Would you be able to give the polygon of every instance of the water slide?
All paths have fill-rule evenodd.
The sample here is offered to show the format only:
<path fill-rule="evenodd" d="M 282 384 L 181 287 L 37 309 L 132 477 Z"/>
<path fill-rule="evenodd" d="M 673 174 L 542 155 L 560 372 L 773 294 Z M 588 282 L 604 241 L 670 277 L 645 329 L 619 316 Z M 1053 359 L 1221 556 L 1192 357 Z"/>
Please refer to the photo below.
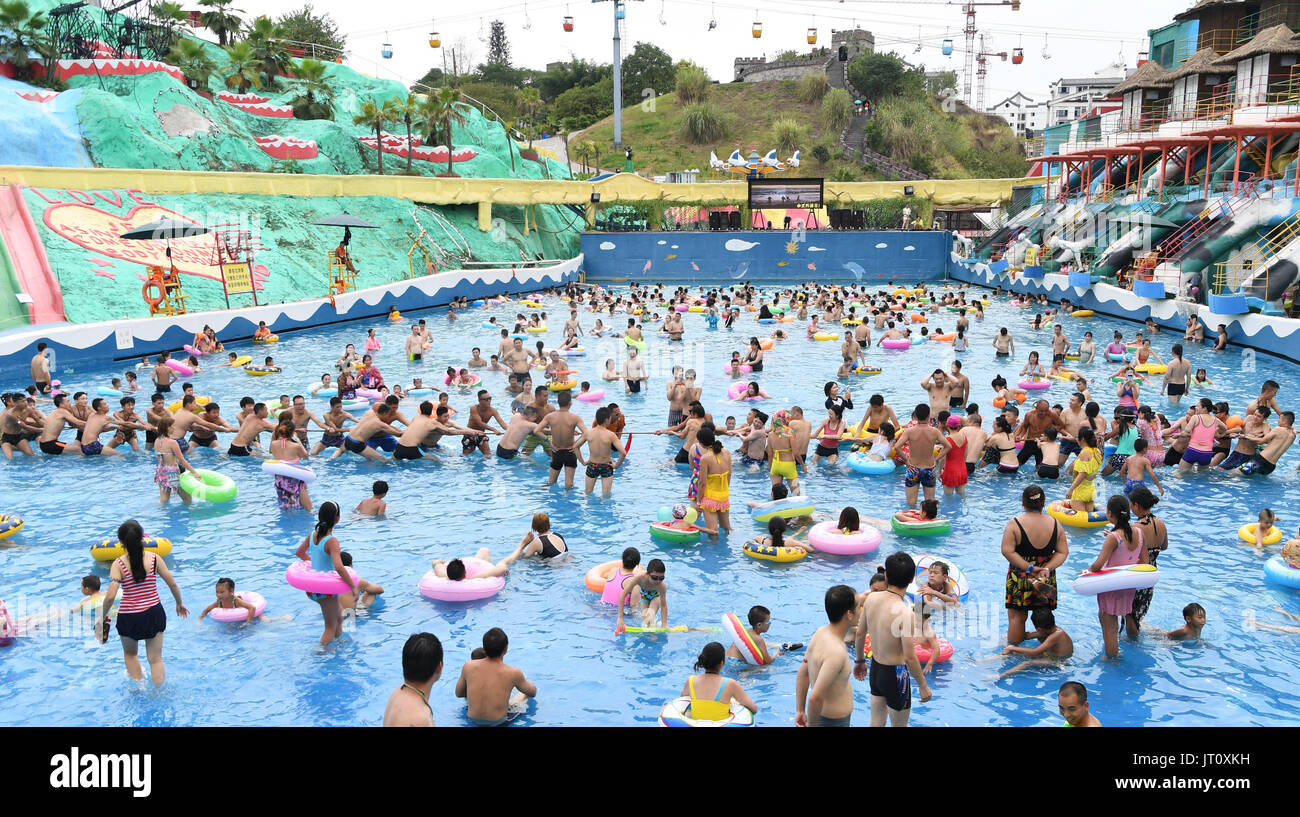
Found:
<path fill-rule="evenodd" d="M 39 324 L 65 321 L 65 315 L 61 288 L 53 273 L 35 224 L 18 185 L 0 186 L 0 240 L 5 246 L 19 291 L 24 292 L 32 298 L 29 309 L 31 324 Z"/>
<path fill-rule="evenodd" d="M 25 304 L 19 302 L 15 296 L 20 290 L 15 270 L 3 243 L 0 241 L 0 331 L 28 326 L 30 322 L 29 312 Z"/>

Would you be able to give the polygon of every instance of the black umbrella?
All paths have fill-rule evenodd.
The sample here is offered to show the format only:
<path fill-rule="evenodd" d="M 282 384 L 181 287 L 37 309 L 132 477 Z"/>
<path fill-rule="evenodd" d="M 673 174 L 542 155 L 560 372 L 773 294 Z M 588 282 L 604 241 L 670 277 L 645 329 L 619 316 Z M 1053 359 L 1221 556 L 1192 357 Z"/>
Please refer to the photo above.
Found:
<path fill-rule="evenodd" d="M 175 219 L 164 218 L 143 225 L 120 235 L 120 238 L 132 240 L 164 240 L 168 242 L 166 251 L 166 255 L 170 258 L 170 240 L 174 239 L 204 235 L 212 232 L 208 227 L 194 222 Z"/>
<path fill-rule="evenodd" d="M 344 211 L 341 215 L 332 216 L 312 222 L 314 225 L 329 226 L 341 226 L 345 228 L 343 245 L 347 246 L 350 241 L 350 227 L 378 229 L 378 225 L 373 224 Z"/>

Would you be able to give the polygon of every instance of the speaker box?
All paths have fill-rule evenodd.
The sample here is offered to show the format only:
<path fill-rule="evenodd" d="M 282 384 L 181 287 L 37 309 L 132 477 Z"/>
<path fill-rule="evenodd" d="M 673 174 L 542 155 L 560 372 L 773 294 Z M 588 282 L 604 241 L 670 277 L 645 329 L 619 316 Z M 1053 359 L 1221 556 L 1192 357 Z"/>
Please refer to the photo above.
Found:
<path fill-rule="evenodd" d="M 859 209 L 852 210 L 852 229 L 857 230 L 863 230 L 865 223 L 865 215 L 863 210 Z"/>
<path fill-rule="evenodd" d="M 709 211 L 708 218 L 709 229 L 713 231 L 719 230 L 721 225 L 721 214 L 717 211 Z"/>
<path fill-rule="evenodd" d="M 731 211 L 728 215 L 729 228 L 733 230 L 739 230 L 741 227 L 741 214 L 737 211 Z"/>

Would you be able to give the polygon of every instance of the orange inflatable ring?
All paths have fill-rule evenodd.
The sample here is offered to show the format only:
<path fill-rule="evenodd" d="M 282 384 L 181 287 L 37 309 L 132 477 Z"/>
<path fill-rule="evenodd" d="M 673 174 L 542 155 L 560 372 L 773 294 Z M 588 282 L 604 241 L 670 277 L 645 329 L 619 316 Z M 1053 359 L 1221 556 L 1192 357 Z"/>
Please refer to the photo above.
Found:
<path fill-rule="evenodd" d="M 759 340 L 760 349 L 765 351 L 774 349 L 774 340 L 771 338 L 764 338 Z"/>
<path fill-rule="evenodd" d="M 584 580 L 585 588 L 594 593 L 602 593 L 607 582 L 611 580 L 617 573 L 622 564 L 621 560 L 616 560 L 597 565 L 587 572 Z"/>
<path fill-rule="evenodd" d="M 950 342 L 954 341 L 956 336 L 955 333 L 950 332 L 945 334 L 934 334 L 930 335 L 930 338 L 935 341 L 946 342 Z"/>
<path fill-rule="evenodd" d="M 928 322 L 928 317 L 921 313 L 911 313 L 910 318 L 911 322 L 918 323 L 924 323 Z"/>
<path fill-rule="evenodd" d="M 904 307 L 898 304 L 893 304 L 889 307 L 891 311 L 903 311 Z"/>
<path fill-rule="evenodd" d="M 143 298 L 148 305 L 151 313 L 155 312 L 163 300 L 164 291 L 161 283 L 156 279 L 150 278 L 143 284 L 141 292 Z M 151 289 L 158 293 L 154 298 L 150 296 Z"/>
<path fill-rule="evenodd" d="M 1237 415 L 1232 415 L 1227 420 L 1225 424 L 1228 429 L 1232 429 L 1240 427 L 1243 425 L 1243 419 Z"/>

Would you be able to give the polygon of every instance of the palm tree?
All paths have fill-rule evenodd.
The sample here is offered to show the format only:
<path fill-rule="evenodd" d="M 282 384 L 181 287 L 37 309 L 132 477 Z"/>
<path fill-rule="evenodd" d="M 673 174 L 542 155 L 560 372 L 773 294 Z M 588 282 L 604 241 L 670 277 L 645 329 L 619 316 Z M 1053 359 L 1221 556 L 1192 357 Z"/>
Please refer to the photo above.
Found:
<path fill-rule="evenodd" d="M 233 39 L 243 29 L 243 20 L 236 15 L 244 13 L 241 9 L 228 9 L 233 0 L 199 0 L 199 5 L 213 10 L 203 12 L 200 18 L 202 25 L 217 35 L 219 45 L 226 47 Z"/>
<path fill-rule="evenodd" d="M 266 77 L 263 87 L 270 88 L 274 86 L 276 74 L 285 74 L 292 68 L 292 60 L 287 50 L 278 40 L 283 37 L 283 28 L 266 17 L 258 17 L 248 33 L 247 41 L 252 45 L 255 55 L 261 64 Z"/>
<path fill-rule="evenodd" d="M 588 140 L 579 143 L 574 150 L 574 154 L 582 166 L 582 172 L 587 174 L 588 166 L 588 162 L 592 156 L 592 143 Z"/>
<path fill-rule="evenodd" d="M 526 134 L 528 138 L 528 150 L 532 151 L 534 136 L 537 130 L 537 116 L 543 107 L 539 89 L 530 87 L 522 89 L 519 94 L 520 108 L 526 122 Z"/>
<path fill-rule="evenodd" d="M 413 126 L 423 129 L 423 101 L 414 94 L 408 94 L 405 99 L 398 97 L 389 101 L 398 117 L 405 124 L 407 139 L 406 173 L 412 176 L 412 155 L 415 147 L 411 143 Z"/>
<path fill-rule="evenodd" d="M 306 58 L 299 61 L 295 73 L 303 93 L 291 101 L 296 117 L 303 119 L 332 119 L 334 89 L 325 80 L 328 64 L 318 60 Z"/>
<path fill-rule="evenodd" d="M 151 5 L 150 10 L 156 23 L 175 37 L 178 24 L 188 20 L 188 14 L 182 7 L 180 3 L 165 0 L 161 2 L 156 2 Z"/>
<path fill-rule="evenodd" d="M 41 51 L 39 47 L 47 22 L 43 12 L 32 13 L 27 3 L 22 0 L 10 0 L 6 2 L 0 2 L 0 61 L 8 61 L 15 67 L 18 79 L 22 80 L 31 79 L 32 67 L 31 50 Z"/>
<path fill-rule="evenodd" d="M 261 88 L 261 79 L 259 73 L 261 62 L 257 59 L 252 46 L 247 40 L 227 46 L 226 51 L 230 64 L 226 78 L 225 83 L 228 88 L 236 89 L 241 94 L 246 93 L 249 87 Z"/>
<path fill-rule="evenodd" d="M 598 174 L 600 169 L 599 166 L 599 161 L 600 149 L 598 144 L 592 140 L 586 140 L 583 144 L 594 158 L 594 162 L 592 166 L 593 174 Z"/>
<path fill-rule="evenodd" d="M 216 64 L 208 55 L 206 48 L 200 41 L 189 38 L 181 38 L 176 40 L 171 51 L 166 58 L 178 67 L 196 90 L 207 90 L 210 78 L 216 69 Z"/>
<path fill-rule="evenodd" d="M 382 134 L 385 124 L 397 120 L 398 114 L 394 107 L 394 100 L 390 99 L 381 105 L 371 101 L 366 101 L 362 106 L 359 114 L 353 117 L 353 124 L 364 125 L 374 128 L 378 158 L 378 174 L 383 176 L 383 151 Z"/>
<path fill-rule="evenodd" d="M 430 138 L 435 126 L 441 126 L 448 151 L 448 174 L 452 173 L 452 163 L 453 139 L 452 124 L 464 124 L 466 117 L 462 110 L 461 95 L 459 89 L 445 87 L 427 95 L 423 108 L 426 131 L 426 138 Z"/>

